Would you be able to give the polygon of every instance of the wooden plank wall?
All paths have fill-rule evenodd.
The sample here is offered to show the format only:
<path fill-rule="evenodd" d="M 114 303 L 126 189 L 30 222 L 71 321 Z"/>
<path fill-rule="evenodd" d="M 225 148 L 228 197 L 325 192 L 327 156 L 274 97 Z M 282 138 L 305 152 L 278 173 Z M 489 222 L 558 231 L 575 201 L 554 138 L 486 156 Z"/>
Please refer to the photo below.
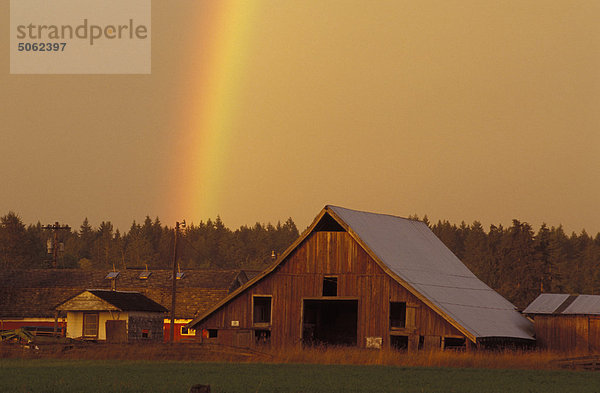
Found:
<path fill-rule="evenodd" d="M 385 347 L 389 346 L 389 301 L 406 302 L 408 313 L 414 311 L 414 325 L 393 332 L 393 334 L 404 335 L 419 336 L 446 336 L 463 337 L 460 332 L 384 272 L 351 236 L 345 232 L 314 232 L 273 272 L 245 291 L 213 314 L 197 327 L 197 331 L 207 328 L 242 330 L 252 328 L 252 295 L 272 295 L 272 312 L 271 345 L 280 347 L 301 343 L 302 327 L 302 298 L 321 298 L 323 276 L 338 276 L 338 297 L 358 299 L 358 315 L 357 338 L 358 346 L 365 347 L 367 337 L 382 337 Z M 219 331 L 219 341 L 224 344 L 235 345 L 234 332 Z M 237 321 L 240 327 L 232 327 L 232 321 Z"/>
<path fill-rule="evenodd" d="M 589 351 L 593 353 L 600 353 L 600 317 L 596 316 L 588 316 L 589 326 Z"/>
<path fill-rule="evenodd" d="M 537 343 L 538 347 L 545 349 L 567 352 L 574 352 L 583 353 L 600 351 L 600 320 L 598 317 L 586 315 L 535 315 L 535 326 Z"/>

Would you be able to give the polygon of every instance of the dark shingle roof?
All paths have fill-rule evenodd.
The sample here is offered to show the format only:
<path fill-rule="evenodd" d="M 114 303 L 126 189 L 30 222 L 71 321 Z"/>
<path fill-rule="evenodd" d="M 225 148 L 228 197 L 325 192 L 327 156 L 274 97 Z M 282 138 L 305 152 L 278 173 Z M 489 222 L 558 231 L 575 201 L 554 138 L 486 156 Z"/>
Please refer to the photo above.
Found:
<path fill-rule="evenodd" d="M 53 317 L 54 309 L 57 305 L 89 288 L 100 289 L 111 289 L 111 281 L 105 278 L 109 271 L 103 270 L 60 269 L 32 269 L 30 270 L 8 270 L 0 271 L 0 318 Z M 184 278 L 177 281 L 176 318 L 193 318 L 206 310 L 242 284 L 247 280 L 245 273 L 239 270 L 185 270 Z M 117 280 L 117 291 L 138 291 L 169 310 L 171 306 L 171 270 L 153 270 L 149 278 L 145 280 L 139 278 L 143 270 L 121 270 Z"/>
<path fill-rule="evenodd" d="M 138 292 L 121 291 L 101 290 L 92 290 L 87 291 L 118 308 L 122 311 L 135 311 L 158 312 L 168 312 L 166 308 L 140 293 Z"/>

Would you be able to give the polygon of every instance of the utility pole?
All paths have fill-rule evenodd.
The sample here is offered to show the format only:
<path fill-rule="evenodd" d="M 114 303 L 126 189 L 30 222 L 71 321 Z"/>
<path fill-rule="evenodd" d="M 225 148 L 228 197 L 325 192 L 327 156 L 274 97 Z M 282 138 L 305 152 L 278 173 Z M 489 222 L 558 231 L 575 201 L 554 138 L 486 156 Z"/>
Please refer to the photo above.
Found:
<path fill-rule="evenodd" d="M 47 230 L 53 230 L 53 243 L 52 248 L 53 260 L 53 268 L 57 268 L 57 263 L 59 250 L 58 235 L 58 231 L 63 230 L 70 230 L 71 228 L 67 225 L 60 225 L 58 221 L 53 224 L 49 224 L 41 228 Z"/>
<path fill-rule="evenodd" d="M 178 239 L 180 226 L 185 228 L 185 219 L 182 223 L 176 222 L 174 233 L 174 243 L 173 260 L 172 283 L 172 295 L 171 310 L 170 333 L 170 342 L 173 343 L 174 341 L 175 319 L 176 295 L 177 270 L 177 261 Z"/>

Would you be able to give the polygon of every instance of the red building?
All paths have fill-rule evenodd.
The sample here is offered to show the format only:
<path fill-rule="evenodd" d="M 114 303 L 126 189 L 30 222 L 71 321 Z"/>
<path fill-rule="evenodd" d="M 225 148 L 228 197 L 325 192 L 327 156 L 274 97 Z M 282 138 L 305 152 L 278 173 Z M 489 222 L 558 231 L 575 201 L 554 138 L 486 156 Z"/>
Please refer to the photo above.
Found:
<path fill-rule="evenodd" d="M 27 326 L 40 326 L 53 327 L 56 319 L 59 326 L 66 326 L 65 313 L 56 315 L 54 310 L 57 305 L 87 289 L 114 289 L 140 292 L 169 310 L 171 306 L 172 270 L 145 270 L 129 269 L 118 272 L 109 272 L 97 270 L 65 269 L 35 269 L 26 270 L 0 271 L 0 330 L 7 330 Z M 211 271 L 206 270 L 188 270 L 179 274 L 176 297 L 176 321 L 175 339 L 179 340 L 192 336 L 194 332 L 184 327 L 187 323 L 247 281 L 246 273 L 239 270 Z M 170 319 L 164 318 L 164 338 L 169 339 Z"/>
<path fill-rule="evenodd" d="M 219 302 L 186 326 L 196 329 L 198 339 L 208 342 L 239 346 L 256 346 L 269 345 L 277 347 L 305 345 L 316 343 L 350 345 L 369 348 L 406 348 L 410 350 L 455 347 L 491 346 L 533 342 L 533 324 L 520 314 L 513 305 L 481 281 L 421 222 L 388 215 L 356 211 L 327 205 L 297 241 L 289 247 L 273 265 Z"/>

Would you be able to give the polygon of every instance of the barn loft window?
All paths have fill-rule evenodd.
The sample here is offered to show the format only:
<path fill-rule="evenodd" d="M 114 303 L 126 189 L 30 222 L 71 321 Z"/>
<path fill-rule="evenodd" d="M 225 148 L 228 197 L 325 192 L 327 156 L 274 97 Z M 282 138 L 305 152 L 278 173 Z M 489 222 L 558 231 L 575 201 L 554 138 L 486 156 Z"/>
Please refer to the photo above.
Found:
<path fill-rule="evenodd" d="M 325 214 L 317 224 L 314 229 L 315 232 L 345 232 L 345 229 L 332 217 L 328 214 Z"/>
<path fill-rule="evenodd" d="M 254 325 L 269 325 L 271 322 L 271 304 L 272 296 L 253 296 L 253 319 Z"/>
<path fill-rule="evenodd" d="M 406 302 L 390 302 L 390 328 L 406 328 Z"/>
<path fill-rule="evenodd" d="M 336 277 L 329 277 L 327 276 L 323 278 L 323 288 L 322 295 L 325 296 L 337 296 L 338 284 L 338 278 Z"/>
<path fill-rule="evenodd" d="M 99 317 L 98 313 L 84 313 L 83 318 L 83 337 L 97 337 L 98 333 L 99 321 L 98 322 Z"/>

